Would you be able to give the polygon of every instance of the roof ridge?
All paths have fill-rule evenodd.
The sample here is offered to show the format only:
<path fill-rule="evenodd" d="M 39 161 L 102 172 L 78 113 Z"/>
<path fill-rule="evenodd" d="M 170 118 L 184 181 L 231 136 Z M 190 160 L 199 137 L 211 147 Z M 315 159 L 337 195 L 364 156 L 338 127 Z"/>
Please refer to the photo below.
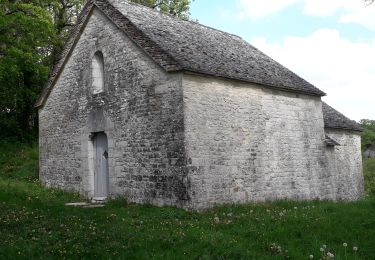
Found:
<path fill-rule="evenodd" d="M 178 21 L 191 23 L 203 27 L 216 31 L 217 31 L 230 36 L 234 36 L 234 37 L 239 39 L 244 40 L 241 36 L 234 34 L 206 25 L 202 24 L 198 21 L 190 20 L 185 20 L 180 18 L 175 15 L 165 12 L 143 5 L 139 3 L 132 2 L 128 0 L 120 0 L 126 2 L 131 5 L 138 6 L 136 7 L 147 9 L 153 12 L 163 15 L 167 16 Z"/>

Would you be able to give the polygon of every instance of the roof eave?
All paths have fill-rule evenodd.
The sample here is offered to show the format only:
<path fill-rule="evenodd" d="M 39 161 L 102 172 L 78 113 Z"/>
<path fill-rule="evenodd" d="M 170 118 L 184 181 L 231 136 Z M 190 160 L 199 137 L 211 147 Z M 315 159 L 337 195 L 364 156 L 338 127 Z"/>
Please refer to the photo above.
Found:
<path fill-rule="evenodd" d="M 360 128 L 341 127 L 337 126 L 338 127 L 332 126 L 324 126 L 325 129 L 341 130 L 349 131 L 360 132 L 360 133 L 364 131 L 363 130 L 362 128 L 358 129 Z"/>
<path fill-rule="evenodd" d="M 302 94 L 321 97 L 326 96 L 326 93 L 317 89 L 318 91 L 314 92 L 304 91 L 291 88 L 282 86 L 278 86 L 261 82 L 259 82 L 237 77 L 228 77 L 208 72 L 195 70 L 194 70 L 190 68 L 186 69 L 179 70 L 181 71 L 188 74 L 197 74 L 215 77 L 229 80 L 233 80 L 242 82 L 247 83 L 251 83 L 259 85 L 264 86 L 270 89 L 289 92 L 294 93 Z"/>

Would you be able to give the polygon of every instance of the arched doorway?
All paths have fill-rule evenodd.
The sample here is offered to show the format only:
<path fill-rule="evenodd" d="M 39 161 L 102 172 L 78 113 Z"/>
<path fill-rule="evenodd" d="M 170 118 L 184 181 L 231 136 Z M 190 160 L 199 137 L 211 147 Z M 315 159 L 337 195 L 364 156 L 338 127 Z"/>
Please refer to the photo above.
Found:
<path fill-rule="evenodd" d="M 94 144 L 93 142 L 94 148 L 94 197 L 93 199 L 98 201 L 105 200 L 108 195 L 108 178 L 109 180 L 108 173 L 108 142 L 107 137 L 105 133 L 96 133 L 94 136 Z"/>

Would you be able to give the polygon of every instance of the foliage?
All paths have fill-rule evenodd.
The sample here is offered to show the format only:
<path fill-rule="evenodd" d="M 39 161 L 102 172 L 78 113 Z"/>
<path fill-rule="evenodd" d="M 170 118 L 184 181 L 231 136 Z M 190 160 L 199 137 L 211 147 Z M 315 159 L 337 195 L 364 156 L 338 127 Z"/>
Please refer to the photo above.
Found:
<path fill-rule="evenodd" d="M 365 189 L 367 194 L 371 195 L 375 195 L 375 158 L 363 158 L 363 170 L 365 182 Z M 362 134 L 362 148 L 363 150 L 368 149 L 374 149 L 375 147 L 375 120 L 361 119 L 360 123 L 364 130 Z"/>
<path fill-rule="evenodd" d="M 36 118 L 33 112 L 33 105 L 36 98 L 48 76 L 48 63 L 47 58 L 52 49 L 55 35 L 53 28 L 53 23 L 48 11 L 32 2 L 26 2 L 2 0 L 0 3 L 0 105 L 0 127 L 1 131 L 0 136 L 5 137 L 14 136 L 22 140 L 27 139 L 35 131 Z"/>
<path fill-rule="evenodd" d="M 65 193 L 59 190 L 43 188 L 34 178 L 37 167 L 37 144 L 29 145 L 3 143 L 0 148 L 0 259 L 110 259 L 300 259 L 308 259 L 311 254 L 314 259 L 325 258 L 330 255 L 334 255 L 336 259 L 375 259 L 375 199 L 370 197 L 358 202 L 293 202 L 283 201 L 270 203 L 235 206 L 225 206 L 199 213 L 168 207 L 158 208 L 147 205 L 130 204 L 122 199 L 111 201 L 102 208 L 73 208 L 65 206 L 65 202 L 83 200 L 77 194 Z M 359 248 L 354 252 L 353 247 Z"/>
<path fill-rule="evenodd" d="M 160 11 L 174 15 L 181 18 L 181 19 L 188 20 L 190 15 L 189 10 L 191 1 L 189 0 L 130 0 L 133 2 L 141 4 L 147 6 L 151 8 L 160 10 Z"/>
<path fill-rule="evenodd" d="M 368 158 L 370 159 L 365 159 L 363 162 L 363 170 L 365 182 L 365 189 L 367 194 L 370 195 L 375 196 L 375 158 Z"/>
<path fill-rule="evenodd" d="M 362 119 L 359 123 L 360 123 L 364 130 L 362 134 L 362 149 L 364 149 L 370 147 L 371 145 L 375 145 L 375 120 Z"/>
<path fill-rule="evenodd" d="M 85 0 L 48 0 L 48 2 L 44 7 L 49 11 L 54 22 L 54 27 L 55 33 L 57 37 L 55 42 L 53 51 L 51 54 L 51 60 L 55 62 L 58 58 L 63 48 L 65 42 L 69 34 L 70 30 L 74 25 L 81 10 Z"/>

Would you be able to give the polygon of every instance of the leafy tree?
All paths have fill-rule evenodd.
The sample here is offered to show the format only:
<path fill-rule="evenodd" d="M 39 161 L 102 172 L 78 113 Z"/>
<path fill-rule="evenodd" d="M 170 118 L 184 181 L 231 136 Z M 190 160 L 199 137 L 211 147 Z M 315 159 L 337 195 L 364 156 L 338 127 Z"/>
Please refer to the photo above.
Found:
<path fill-rule="evenodd" d="M 35 131 L 36 117 L 33 111 L 33 105 L 40 90 L 47 78 L 49 69 L 47 59 L 53 48 L 55 33 L 53 27 L 53 23 L 50 14 L 47 10 L 31 1 L 26 2 L 20 1 L 1 0 L 0 5 L 0 130 L 0 136 L 5 137 L 12 136 L 22 140 L 27 138 Z"/>
<path fill-rule="evenodd" d="M 362 134 L 362 148 L 364 149 L 371 146 L 371 145 L 375 145 L 375 120 L 362 119 L 361 121 L 360 119 L 360 123 L 364 130 Z"/>
<path fill-rule="evenodd" d="M 190 5 L 191 1 L 189 0 L 130 0 L 133 2 L 141 4 L 147 6 L 151 8 L 160 10 L 160 11 L 174 15 L 181 18 L 181 19 L 188 20 L 190 16 Z"/>
<path fill-rule="evenodd" d="M 69 34 L 70 29 L 73 27 L 80 12 L 84 3 L 84 0 L 49 0 L 43 5 L 50 13 L 52 17 L 53 21 L 54 29 L 56 37 L 50 59 L 53 63 L 57 59 L 60 53 Z"/>

